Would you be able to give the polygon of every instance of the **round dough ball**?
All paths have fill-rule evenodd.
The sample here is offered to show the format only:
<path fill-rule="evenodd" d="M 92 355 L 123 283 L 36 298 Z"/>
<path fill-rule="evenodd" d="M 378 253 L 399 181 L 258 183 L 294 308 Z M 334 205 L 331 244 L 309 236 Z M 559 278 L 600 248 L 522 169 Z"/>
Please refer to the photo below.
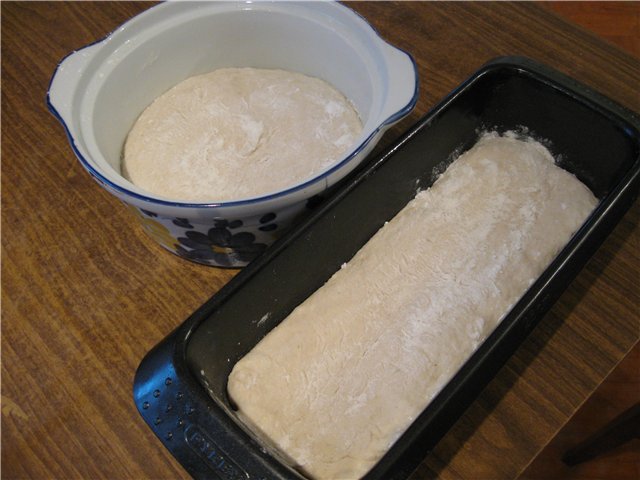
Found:
<path fill-rule="evenodd" d="M 204 202 L 236 200 L 264 195 L 285 189 L 321 173 L 348 154 L 362 130 L 362 125 L 357 113 L 345 97 L 325 81 L 290 71 L 248 68 L 225 68 L 186 79 L 159 97 L 142 113 L 129 133 L 124 149 L 122 172 L 132 183 L 154 194 L 184 201 Z"/>

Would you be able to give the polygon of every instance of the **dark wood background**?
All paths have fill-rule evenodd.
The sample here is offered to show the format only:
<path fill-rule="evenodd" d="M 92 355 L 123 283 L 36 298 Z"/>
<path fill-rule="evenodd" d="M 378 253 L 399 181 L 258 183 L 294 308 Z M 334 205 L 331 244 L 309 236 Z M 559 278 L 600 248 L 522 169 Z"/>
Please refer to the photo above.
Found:
<path fill-rule="evenodd" d="M 131 395 L 133 374 L 144 354 L 236 273 L 195 265 L 164 252 L 147 238 L 120 202 L 98 187 L 75 160 L 61 127 L 45 108 L 45 93 L 56 63 L 69 52 L 106 35 L 124 21 L 152 4 L 144 2 L 2 2 L 2 478 L 188 478 L 185 472 L 165 450 L 137 414 Z M 499 479 L 516 478 L 633 346 L 640 336 L 639 266 L 640 208 L 637 202 L 544 320 L 415 473 L 415 479 L 442 478 Z M 640 63 L 636 58 L 533 3 L 357 2 L 348 4 L 370 21 L 387 40 L 415 55 L 421 81 L 421 97 L 413 114 L 387 133 L 380 148 L 388 144 L 484 62 L 498 55 L 527 55 L 565 72 L 635 111 L 640 111 Z"/>

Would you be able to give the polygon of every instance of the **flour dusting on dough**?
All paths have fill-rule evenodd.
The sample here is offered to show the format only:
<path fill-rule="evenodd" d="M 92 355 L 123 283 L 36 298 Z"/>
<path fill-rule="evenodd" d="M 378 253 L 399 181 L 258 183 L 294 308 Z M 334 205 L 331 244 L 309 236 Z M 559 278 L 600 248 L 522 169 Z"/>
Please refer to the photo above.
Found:
<path fill-rule="evenodd" d="M 263 195 L 287 188 L 317 175 L 343 158 L 353 146 L 363 128 L 357 113 L 347 98 L 325 81 L 290 71 L 248 68 L 222 68 L 206 74 L 188 78 L 157 98 L 140 116 L 131 130 L 125 144 L 121 171 L 132 183 L 155 194 L 180 200 L 201 202 L 235 200 Z"/>
<path fill-rule="evenodd" d="M 542 144 L 510 135 L 485 134 L 473 148 L 456 159 L 430 188 L 421 192 L 344 266 L 234 366 L 227 388 L 244 421 L 286 455 L 296 467 L 317 479 L 361 478 L 382 456 L 447 383 L 563 247 L 598 203 L 592 193 L 573 175 L 555 165 L 553 157 Z"/>

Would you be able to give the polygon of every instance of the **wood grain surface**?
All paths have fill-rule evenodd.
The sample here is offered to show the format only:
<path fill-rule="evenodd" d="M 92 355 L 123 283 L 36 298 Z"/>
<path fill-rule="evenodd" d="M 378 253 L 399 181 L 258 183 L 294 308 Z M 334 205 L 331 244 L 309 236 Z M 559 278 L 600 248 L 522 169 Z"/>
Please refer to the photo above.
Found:
<path fill-rule="evenodd" d="M 567 480 L 637 480 L 640 476 L 640 438 L 629 441 L 578 465 L 568 466 L 561 461 L 566 452 L 583 442 L 612 422 L 622 413 L 640 401 L 640 342 L 638 342 L 614 370 L 573 416 L 569 421 L 520 476 L 520 480 L 560 479 Z"/>
<path fill-rule="evenodd" d="M 568 1 L 547 1 L 537 2 L 541 6 L 559 14 L 563 17 L 595 33 L 600 37 L 616 45 L 640 59 L 640 2 L 636 1 Z"/>
<path fill-rule="evenodd" d="M 236 271 L 199 266 L 173 256 L 150 241 L 120 202 L 98 186 L 75 160 L 61 126 L 47 110 L 45 100 L 48 83 L 58 61 L 69 52 L 98 39 L 153 3 L 141 2 L 2 2 L 2 478 L 90 478 L 94 479 L 189 478 L 185 471 L 165 450 L 136 412 L 131 393 L 134 372 L 143 355 L 232 277 Z M 636 203 L 547 316 L 418 469 L 413 479 L 515 479 L 639 339 L 640 206 Z M 486 61 L 500 55 L 526 55 L 558 69 L 636 111 L 640 111 L 640 61 L 533 3 L 356 2 L 348 4 L 371 22 L 384 38 L 415 55 L 420 77 L 421 96 L 413 114 L 384 135 L 379 152 Z"/>

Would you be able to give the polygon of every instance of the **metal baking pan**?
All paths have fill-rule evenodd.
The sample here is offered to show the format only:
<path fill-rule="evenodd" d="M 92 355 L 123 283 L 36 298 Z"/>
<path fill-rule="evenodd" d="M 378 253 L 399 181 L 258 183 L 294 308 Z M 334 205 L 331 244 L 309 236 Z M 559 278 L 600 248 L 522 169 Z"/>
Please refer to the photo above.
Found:
<path fill-rule="evenodd" d="M 383 154 L 373 160 L 334 194 L 322 207 L 243 270 L 156 347 L 143 360 L 135 376 L 134 397 L 138 410 L 157 436 L 193 477 L 227 479 L 299 479 L 304 477 L 267 448 L 239 422 L 226 393 L 227 378 L 236 361 L 246 354 L 267 332 L 285 318 L 290 311 L 318 288 L 415 195 L 417 187 L 426 188 L 434 181 L 435 175 L 452 157 L 473 145 L 483 129 L 526 130 L 535 137 L 545 139 L 562 167 L 574 173 L 601 200 L 593 214 L 458 373 L 364 478 L 369 479 L 405 479 L 465 410 L 535 326 L 636 199 L 640 183 L 640 117 L 560 73 L 526 58 L 504 57 L 489 62 L 458 87 Z"/>

